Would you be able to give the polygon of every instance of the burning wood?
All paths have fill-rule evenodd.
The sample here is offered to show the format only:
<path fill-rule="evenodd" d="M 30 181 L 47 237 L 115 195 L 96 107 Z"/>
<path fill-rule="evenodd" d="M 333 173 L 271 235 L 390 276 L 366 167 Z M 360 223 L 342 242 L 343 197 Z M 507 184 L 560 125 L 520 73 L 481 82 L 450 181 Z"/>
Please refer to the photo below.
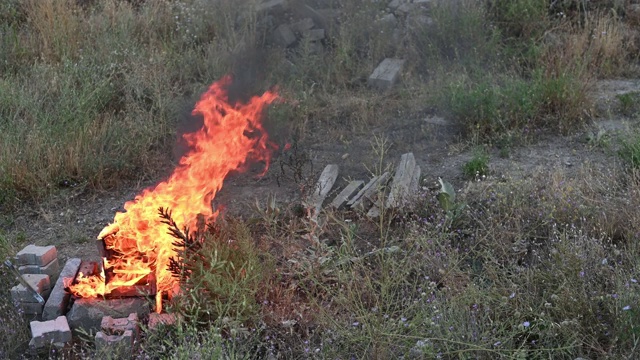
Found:
<path fill-rule="evenodd" d="M 249 160 L 264 161 L 268 167 L 272 151 L 278 147 L 269 141 L 261 122 L 261 117 L 267 105 L 275 101 L 279 96 L 271 90 L 258 97 L 253 97 L 246 103 L 230 103 L 226 90 L 232 81 L 228 76 L 211 86 L 196 105 L 192 115 L 203 116 L 203 126 L 200 130 L 182 136 L 191 149 L 180 160 L 179 164 L 167 180 L 147 189 L 124 205 L 125 211 L 116 213 L 113 223 L 104 228 L 99 235 L 98 247 L 103 258 L 103 273 L 90 276 L 82 275 L 69 289 L 74 295 L 84 297 L 104 296 L 110 294 L 128 294 L 138 290 L 141 283 L 148 285 L 155 284 L 156 302 L 156 311 L 161 312 L 163 293 L 169 295 L 178 287 L 179 279 L 168 269 L 172 259 L 179 259 L 179 255 L 174 246 L 174 239 L 158 216 L 157 209 L 161 207 L 171 209 L 174 218 L 181 227 L 197 228 L 201 220 L 212 221 L 218 216 L 211 206 L 212 201 L 229 172 L 244 169 Z"/>

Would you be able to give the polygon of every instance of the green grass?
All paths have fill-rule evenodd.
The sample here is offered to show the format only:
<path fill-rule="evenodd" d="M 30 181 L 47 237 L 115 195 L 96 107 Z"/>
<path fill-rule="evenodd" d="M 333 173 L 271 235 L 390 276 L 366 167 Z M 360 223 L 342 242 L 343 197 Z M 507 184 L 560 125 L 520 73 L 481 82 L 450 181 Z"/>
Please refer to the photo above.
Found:
<path fill-rule="evenodd" d="M 473 154 L 472 158 L 463 165 L 462 171 L 466 178 L 471 180 L 485 177 L 488 173 L 489 169 L 488 164 L 489 160 L 489 156 L 484 149 L 476 149 Z"/>

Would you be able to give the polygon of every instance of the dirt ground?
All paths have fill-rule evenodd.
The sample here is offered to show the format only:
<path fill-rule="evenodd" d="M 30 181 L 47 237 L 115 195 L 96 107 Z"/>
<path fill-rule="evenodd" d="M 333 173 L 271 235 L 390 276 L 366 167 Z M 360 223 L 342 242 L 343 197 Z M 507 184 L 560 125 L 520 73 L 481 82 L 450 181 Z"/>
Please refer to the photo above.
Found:
<path fill-rule="evenodd" d="M 25 205 L 5 219 L 5 231 L 15 246 L 15 251 L 30 243 L 57 246 L 62 262 L 73 257 L 97 261 L 98 255 L 94 240 L 103 227 L 111 221 L 116 211 L 122 210 L 123 204 L 152 183 L 138 183 L 108 192 L 85 191 L 81 188 L 68 188 L 45 203 Z M 571 136 L 546 136 L 532 144 L 511 149 L 508 157 L 501 157 L 498 149 L 492 149 L 490 155 L 490 177 L 525 177 L 543 169 L 558 168 L 578 174 L 581 167 L 587 165 L 604 171 L 618 162 L 615 150 L 600 147 L 597 142 L 637 125 L 638 120 L 626 117 L 618 113 L 617 95 L 640 92 L 640 80 L 609 80 L 598 83 L 594 96 L 598 115 L 591 125 Z M 371 171 L 379 161 L 372 134 L 352 135 L 350 143 L 315 143 L 308 141 L 300 145 L 310 160 L 304 167 L 308 180 L 295 181 L 287 173 L 291 171 L 285 166 L 287 154 L 279 154 L 266 175 L 260 178 L 256 176 L 262 169 L 258 167 L 242 174 L 233 174 L 226 180 L 223 188 L 213 202 L 225 212 L 238 215 L 250 215 L 256 201 L 264 203 L 269 195 L 274 195 L 278 203 L 291 204 L 300 201 L 302 191 L 313 183 L 325 165 L 334 163 L 340 165 L 340 175 L 327 201 L 344 187 L 349 179 L 369 180 Z M 472 157 L 473 152 L 461 138 L 459 129 L 447 120 L 436 115 L 427 117 L 390 121 L 386 127 L 374 131 L 387 140 L 388 148 L 384 160 L 388 166 L 399 160 L 401 153 L 413 152 L 423 174 L 423 186 L 435 186 L 439 177 L 448 180 L 458 189 L 465 183 L 461 166 Z"/>

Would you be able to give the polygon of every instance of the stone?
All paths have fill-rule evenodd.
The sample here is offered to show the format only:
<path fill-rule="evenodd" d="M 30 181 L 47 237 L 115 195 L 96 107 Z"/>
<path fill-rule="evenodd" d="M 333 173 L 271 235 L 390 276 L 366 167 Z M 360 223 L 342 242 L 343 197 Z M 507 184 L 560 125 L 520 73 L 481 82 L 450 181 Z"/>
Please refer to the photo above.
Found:
<path fill-rule="evenodd" d="M 132 356 L 134 344 L 134 336 L 132 330 L 127 330 L 119 335 L 108 335 L 101 331 L 97 332 L 95 338 L 96 349 L 100 354 L 104 355 L 108 353 L 111 356 L 117 356 L 116 358 L 128 359 Z"/>
<path fill-rule="evenodd" d="M 325 35 L 330 38 L 332 27 L 339 21 L 339 11 L 332 9 L 323 9 L 317 10 L 310 6 L 299 1 L 295 1 L 292 5 L 295 16 L 299 18 L 311 18 L 316 26 L 317 27 L 325 30 Z"/>
<path fill-rule="evenodd" d="M 415 190 L 411 187 L 414 182 L 414 175 L 416 168 L 416 161 L 413 153 L 406 153 L 401 156 L 401 159 L 393 179 L 386 204 L 386 208 L 399 208 L 409 204 L 412 196 L 416 194 L 417 190 L 417 182 Z"/>
<path fill-rule="evenodd" d="M 50 279 L 48 275 L 44 274 L 26 274 L 21 276 L 36 292 L 45 298 L 49 295 L 50 289 Z M 11 289 L 11 295 L 13 300 L 17 302 L 39 302 L 30 291 L 22 284 L 18 284 Z"/>
<path fill-rule="evenodd" d="M 101 321 L 101 330 L 104 334 L 111 335 L 121 335 L 128 330 L 132 332 L 134 338 L 138 338 L 139 334 L 139 319 L 137 313 L 132 313 L 126 318 L 114 318 L 111 316 L 104 316 Z"/>
<path fill-rule="evenodd" d="M 377 67 L 370 76 L 368 80 L 368 84 L 373 87 L 377 88 L 381 90 L 388 90 L 394 85 L 398 78 L 404 64 L 405 60 L 389 58 L 385 58 Z"/>
<path fill-rule="evenodd" d="M 34 348 L 40 348 L 53 343 L 65 343 L 72 340 L 72 334 L 68 323 L 66 317 L 60 316 L 55 319 L 47 321 L 34 321 L 30 322 L 30 326 L 32 334 L 32 338 L 29 345 Z"/>
<path fill-rule="evenodd" d="M 59 261 L 56 257 L 55 259 L 44 266 L 34 265 L 25 265 L 18 267 L 18 271 L 22 274 L 44 274 L 48 275 L 52 279 L 57 279 L 58 274 L 60 271 Z"/>
<path fill-rule="evenodd" d="M 32 244 L 27 246 L 20 251 L 16 254 L 16 258 L 18 266 L 27 265 L 35 265 L 43 267 L 47 265 L 52 261 L 57 258 L 57 251 L 55 246 L 37 246 Z"/>
<path fill-rule="evenodd" d="M 396 26 L 398 21 L 396 17 L 393 13 L 387 13 L 376 21 L 377 24 L 388 27 L 394 27 Z"/>
<path fill-rule="evenodd" d="M 273 39 L 275 43 L 279 45 L 284 47 L 288 47 L 295 43 L 297 39 L 294 33 L 289 26 L 285 24 L 282 24 L 276 28 L 273 33 Z"/>
<path fill-rule="evenodd" d="M 148 328 L 152 330 L 160 326 L 169 326 L 174 325 L 177 321 L 177 317 L 173 314 L 163 313 L 157 314 L 159 313 L 150 313 L 148 321 Z"/>
<path fill-rule="evenodd" d="M 395 9 L 395 13 L 401 15 L 407 15 L 415 10 L 417 6 L 413 3 L 404 3 L 400 5 Z"/>
<path fill-rule="evenodd" d="M 325 167 L 319 178 L 319 179 L 314 188 L 314 192 L 307 201 L 307 205 L 313 209 L 312 219 L 317 216 L 321 209 L 324 201 L 334 184 L 336 180 L 338 175 L 339 169 L 338 165 L 334 164 L 330 164 Z"/>
<path fill-rule="evenodd" d="M 146 317 L 150 311 L 149 301 L 146 298 L 132 297 L 130 298 L 108 299 L 93 298 L 89 299 L 84 298 L 75 300 L 73 305 L 67 316 L 70 328 L 76 331 L 79 329 L 83 329 L 88 332 L 96 332 L 101 330 L 102 320 L 105 316 L 121 318 L 133 313 L 137 314 L 139 318 Z"/>
<path fill-rule="evenodd" d="M 286 0 L 267 0 L 257 4 L 256 8 L 255 8 L 257 13 L 262 13 L 283 12 L 286 8 Z"/>
<path fill-rule="evenodd" d="M 74 279 L 81 264 L 81 259 L 77 258 L 73 258 L 68 260 L 61 272 L 48 298 L 43 311 L 43 320 L 51 320 L 56 318 L 61 315 L 65 315 L 68 304 L 71 294 L 65 290 L 65 280 L 70 283 Z"/>
<path fill-rule="evenodd" d="M 330 206 L 335 209 L 339 209 L 343 207 L 349 200 L 364 184 L 364 181 L 354 180 L 349 183 L 339 194 L 335 197 Z"/>
<path fill-rule="evenodd" d="M 445 119 L 441 117 L 437 116 L 431 116 L 424 119 L 424 121 L 428 124 L 442 126 L 452 126 L 453 124 Z"/>
<path fill-rule="evenodd" d="M 394 10 L 396 9 L 403 4 L 407 2 L 407 0 L 392 0 L 387 6 L 388 9 Z"/>
<path fill-rule="evenodd" d="M 325 38 L 325 30 L 323 29 L 314 29 L 304 32 L 304 36 L 313 42 L 321 40 Z"/>
<path fill-rule="evenodd" d="M 301 34 L 307 31 L 312 29 L 315 25 L 312 18 L 305 18 L 303 19 L 298 21 L 291 24 L 290 26 L 293 31 Z"/>
<path fill-rule="evenodd" d="M 365 208 L 369 206 L 377 200 L 379 189 L 386 185 L 390 175 L 389 172 L 385 172 L 385 173 L 379 176 L 375 176 L 347 203 L 347 206 L 353 209 L 356 209 L 360 207 Z"/>

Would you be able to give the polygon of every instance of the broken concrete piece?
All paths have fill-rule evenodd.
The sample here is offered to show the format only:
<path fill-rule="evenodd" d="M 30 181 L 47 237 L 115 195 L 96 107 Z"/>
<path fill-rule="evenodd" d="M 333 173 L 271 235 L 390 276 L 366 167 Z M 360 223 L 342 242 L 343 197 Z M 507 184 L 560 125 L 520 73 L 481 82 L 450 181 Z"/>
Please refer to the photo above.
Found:
<path fill-rule="evenodd" d="M 61 315 L 64 315 L 71 295 L 65 290 L 65 285 L 64 283 L 65 279 L 70 279 L 66 281 L 72 281 L 76 275 L 81 263 L 81 259 L 77 258 L 73 258 L 68 260 L 58 278 L 44 307 L 43 314 L 43 320 L 51 320 L 56 318 Z"/>
<path fill-rule="evenodd" d="M 373 87 L 377 88 L 381 90 L 388 90 L 394 85 L 398 78 L 404 64 L 405 60 L 388 58 L 383 60 L 373 72 L 370 76 L 368 80 L 368 84 Z"/>
<path fill-rule="evenodd" d="M 104 316 L 101 321 L 101 330 L 104 334 L 109 335 L 122 335 L 126 331 L 132 331 L 134 338 L 137 338 L 139 334 L 139 319 L 137 313 L 132 313 L 126 318 L 114 318 L 111 316 Z"/>
<path fill-rule="evenodd" d="M 121 318 L 134 313 L 140 318 L 148 315 L 150 311 L 149 302 L 144 298 L 132 297 L 130 298 L 108 299 L 99 299 L 95 298 L 89 299 L 77 299 L 67 315 L 69 325 L 74 331 L 82 328 L 86 331 L 92 331 L 96 332 L 101 330 L 102 320 L 106 316 Z"/>
<path fill-rule="evenodd" d="M 284 47 L 288 47 L 294 43 L 295 43 L 297 39 L 294 33 L 289 26 L 285 24 L 282 24 L 276 28 L 273 33 L 273 39 L 275 43 L 279 45 Z"/>
<path fill-rule="evenodd" d="M 333 186 L 336 180 L 338 175 L 339 169 L 338 165 L 330 164 L 325 167 L 319 178 L 319 179 L 314 188 L 314 193 L 310 197 L 307 202 L 308 206 L 312 208 L 313 212 L 312 217 L 315 217 L 320 211 L 322 207 L 323 202 Z"/>
<path fill-rule="evenodd" d="M 16 254 L 16 258 L 18 266 L 29 265 L 35 265 L 43 267 L 47 265 L 57 257 L 57 251 L 55 246 L 37 246 L 32 244 L 27 246 L 20 251 Z"/>
<path fill-rule="evenodd" d="M 389 172 L 385 172 L 385 173 L 379 176 L 375 176 L 347 203 L 347 206 L 353 209 L 359 208 L 360 207 L 364 208 L 368 207 L 372 203 L 374 203 L 377 198 L 378 193 L 381 187 L 385 186 L 390 176 Z"/>
<path fill-rule="evenodd" d="M 64 343 L 72 340 L 72 335 L 67 320 L 64 316 L 60 316 L 53 320 L 39 322 L 41 321 L 34 321 L 30 322 L 30 325 L 32 336 L 29 346 L 35 348 L 40 348 L 51 343 Z"/>
<path fill-rule="evenodd" d="M 128 359 L 132 356 L 134 341 L 134 336 L 132 330 L 125 330 L 122 334 L 116 335 L 108 335 L 101 331 L 97 332 L 95 338 L 96 350 L 103 354 L 107 352 L 112 355 L 117 355 L 117 358 Z"/>
<path fill-rule="evenodd" d="M 25 315 L 29 317 L 33 316 L 37 319 L 43 312 L 44 305 L 37 302 L 19 302 L 17 305 L 18 309 L 19 308 L 23 315 Z"/>
<path fill-rule="evenodd" d="M 356 194 L 359 189 L 364 185 L 364 181 L 351 181 L 335 198 L 331 203 L 331 207 L 335 209 L 339 209 L 345 205 L 354 194 Z"/>
<path fill-rule="evenodd" d="M 386 206 L 388 208 L 398 208 L 406 205 L 410 202 L 411 196 L 417 192 L 417 188 L 412 190 L 411 186 L 414 178 L 414 174 L 416 167 L 416 162 L 413 153 L 406 153 L 401 156 L 401 160 L 396 170 L 391 186 Z"/>

